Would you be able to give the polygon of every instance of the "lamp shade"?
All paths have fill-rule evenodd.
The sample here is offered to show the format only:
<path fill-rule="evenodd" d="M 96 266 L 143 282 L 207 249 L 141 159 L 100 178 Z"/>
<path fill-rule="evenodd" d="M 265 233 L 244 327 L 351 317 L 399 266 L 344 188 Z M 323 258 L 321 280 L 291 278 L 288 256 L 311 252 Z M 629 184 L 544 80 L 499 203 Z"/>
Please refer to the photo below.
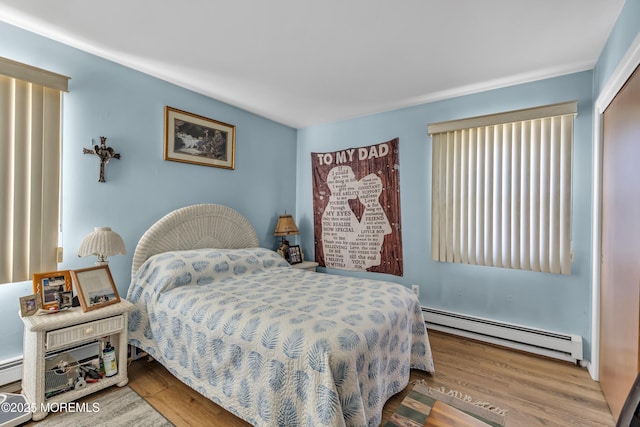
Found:
<path fill-rule="evenodd" d="M 283 236 L 294 235 L 299 234 L 299 230 L 290 214 L 283 214 L 285 215 L 280 215 L 274 232 L 274 236 Z"/>
<path fill-rule="evenodd" d="M 126 250 L 124 242 L 120 235 L 116 232 L 112 231 L 110 227 L 95 227 L 94 231 L 85 237 L 82 242 L 78 251 L 78 256 L 83 257 L 93 255 L 98 256 L 98 261 L 95 265 L 103 265 L 108 263 L 107 258 L 109 256 L 126 254 Z"/>

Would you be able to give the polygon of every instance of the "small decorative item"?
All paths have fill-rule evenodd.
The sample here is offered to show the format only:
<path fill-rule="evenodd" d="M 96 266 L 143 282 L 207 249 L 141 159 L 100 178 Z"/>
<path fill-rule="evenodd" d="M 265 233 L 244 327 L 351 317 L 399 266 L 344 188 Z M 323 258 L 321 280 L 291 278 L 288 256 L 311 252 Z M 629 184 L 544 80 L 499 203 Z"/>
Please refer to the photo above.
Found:
<path fill-rule="evenodd" d="M 93 310 L 120 302 L 120 298 L 116 289 L 108 264 L 99 266 L 71 271 L 76 288 L 80 304 L 84 312 Z"/>
<path fill-rule="evenodd" d="M 62 270 L 64 271 L 59 271 L 44 273 L 33 273 L 33 293 L 40 294 L 42 307 L 41 308 L 46 309 L 58 307 L 58 302 L 56 296 L 57 293 L 68 291 L 72 291 L 72 282 L 70 272 L 69 270 Z"/>
<path fill-rule="evenodd" d="M 166 106 L 165 111 L 165 126 L 164 159 L 167 160 L 230 169 L 234 169 L 235 151 L 235 126 Z"/>
<path fill-rule="evenodd" d="M 58 304 L 58 308 L 61 310 L 71 307 L 73 298 L 72 291 L 65 291 L 61 292 L 57 292 L 56 296 Z"/>
<path fill-rule="evenodd" d="M 297 264 L 302 262 L 302 254 L 301 249 L 299 245 L 293 245 L 289 247 L 289 263 L 292 264 Z"/>
<path fill-rule="evenodd" d="M 124 242 L 121 236 L 109 227 L 95 227 L 93 232 L 86 236 L 83 240 L 78 251 L 78 257 L 84 257 L 94 255 L 98 257 L 95 265 L 108 265 L 107 256 L 122 255 L 126 254 L 126 250 Z"/>
<path fill-rule="evenodd" d="M 37 293 L 32 295 L 26 296 L 20 298 L 20 308 L 22 317 L 31 316 L 35 314 L 38 310 L 42 308 L 42 302 L 40 294 Z"/>
<path fill-rule="evenodd" d="M 96 155 L 100 160 L 100 171 L 98 183 L 99 182 L 103 183 L 106 182 L 105 177 L 104 171 L 105 165 L 109 163 L 112 158 L 120 159 L 121 155 L 118 153 L 116 153 L 112 147 L 107 147 L 106 142 L 107 138 L 101 135 L 100 140 L 100 145 L 94 145 L 92 149 L 83 148 L 83 153 Z"/>
<path fill-rule="evenodd" d="M 273 235 L 281 237 L 281 243 L 276 252 L 288 261 L 289 261 L 289 241 L 285 239 L 286 236 L 299 234 L 299 231 L 291 215 L 285 213 L 284 215 L 280 215 Z"/>

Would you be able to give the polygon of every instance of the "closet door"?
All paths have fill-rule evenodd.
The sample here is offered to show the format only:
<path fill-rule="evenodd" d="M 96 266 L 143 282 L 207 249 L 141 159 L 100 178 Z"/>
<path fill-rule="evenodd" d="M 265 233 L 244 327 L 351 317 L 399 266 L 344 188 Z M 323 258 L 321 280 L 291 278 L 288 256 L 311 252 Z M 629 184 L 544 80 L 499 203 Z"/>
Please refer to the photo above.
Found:
<path fill-rule="evenodd" d="M 600 383 L 614 418 L 617 419 L 627 394 L 640 368 L 640 148 L 640 67 L 632 75 L 608 107 L 604 114 L 603 170 L 601 294 L 600 335 Z"/>

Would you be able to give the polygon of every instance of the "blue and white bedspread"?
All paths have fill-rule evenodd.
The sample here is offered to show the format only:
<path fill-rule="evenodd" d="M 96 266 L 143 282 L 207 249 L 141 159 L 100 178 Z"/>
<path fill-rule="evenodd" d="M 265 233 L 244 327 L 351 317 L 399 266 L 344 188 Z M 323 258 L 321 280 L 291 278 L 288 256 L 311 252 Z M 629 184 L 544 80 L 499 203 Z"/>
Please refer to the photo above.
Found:
<path fill-rule="evenodd" d="M 186 384 L 238 416 L 257 426 L 379 426 L 384 403 L 408 384 L 411 368 L 432 372 L 434 363 L 418 299 L 408 288 L 394 283 L 310 272 L 292 268 L 275 252 L 260 248 L 230 250 L 210 249 L 170 252 L 153 256 L 137 271 L 129 290 L 128 299 L 137 306 L 129 318 L 130 343 L 149 353 Z"/>

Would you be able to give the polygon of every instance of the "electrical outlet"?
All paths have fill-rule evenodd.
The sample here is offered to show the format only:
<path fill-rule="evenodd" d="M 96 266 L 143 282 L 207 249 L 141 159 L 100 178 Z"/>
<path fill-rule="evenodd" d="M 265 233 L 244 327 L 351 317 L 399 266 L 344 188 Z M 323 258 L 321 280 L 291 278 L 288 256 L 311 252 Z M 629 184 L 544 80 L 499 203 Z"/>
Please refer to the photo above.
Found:
<path fill-rule="evenodd" d="M 412 290 L 416 296 L 420 297 L 420 289 L 418 285 L 412 285 Z"/>

